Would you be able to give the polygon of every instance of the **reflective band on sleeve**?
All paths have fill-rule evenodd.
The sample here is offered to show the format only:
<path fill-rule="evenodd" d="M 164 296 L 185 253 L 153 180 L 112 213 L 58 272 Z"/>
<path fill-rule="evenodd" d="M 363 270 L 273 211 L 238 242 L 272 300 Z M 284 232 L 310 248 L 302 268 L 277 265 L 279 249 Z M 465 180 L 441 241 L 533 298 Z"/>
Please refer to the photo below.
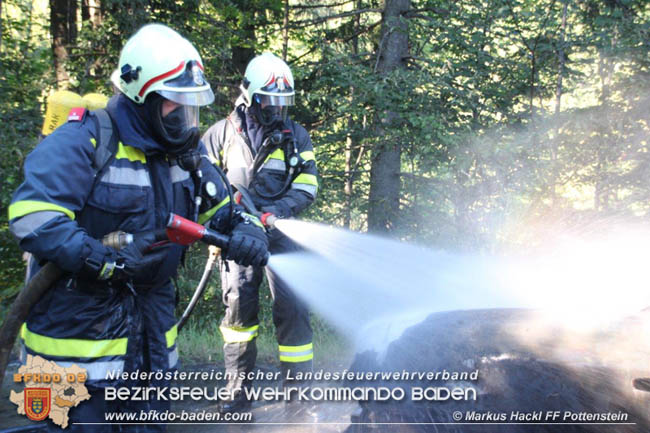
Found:
<path fill-rule="evenodd" d="M 263 169 L 268 169 L 285 171 L 286 169 L 286 165 L 284 161 L 285 160 L 271 159 L 270 159 L 261 166 L 260 167 L 258 171 L 262 170 Z"/>
<path fill-rule="evenodd" d="M 177 348 L 174 348 L 173 350 L 169 352 L 168 357 L 168 364 L 170 369 L 175 367 L 178 363 L 179 356 L 178 353 Z"/>
<path fill-rule="evenodd" d="M 127 348 L 127 338 L 96 340 L 90 340 L 55 338 L 45 336 L 31 332 L 24 323 L 21 329 L 21 338 L 24 340 L 24 344 L 31 350 L 38 353 L 54 356 L 87 358 L 96 357 L 125 355 Z"/>
<path fill-rule="evenodd" d="M 118 150 L 115 156 L 115 159 L 127 159 L 132 162 L 139 161 L 144 164 L 146 163 L 146 158 L 143 152 L 136 148 L 131 146 L 125 145 L 120 141 L 118 144 Z"/>
<path fill-rule="evenodd" d="M 230 327 L 220 326 L 220 330 L 222 334 L 225 343 L 232 343 L 247 342 L 253 340 L 253 338 L 257 337 L 259 325 L 255 325 L 248 328 L 234 327 Z"/>
<path fill-rule="evenodd" d="M 64 214 L 62 212 L 50 211 L 42 211 L 40 212 L 35 212 L 24 216 L 10 225 L 10 230 L 17 239 L 21 240 L 29 234 L 34 232 L 45 223 Z"/>
<path fill-rule="evenodd" d="M 165 333 L 166 343 L 168 348 L 172 347 L 175 343 L 177 338 L 178 329 L 177 331 L 177 325 L 174 325 L 170 330 Z"/>
<path fill-rule="evenodd" d="M 306 161 L 315 160 L 315 156 L 313 151 L 305 151 L 300 153 L 301 158 Z"/>
<path fill-rule="evenodd" d="M 225 205 L 229 203 L 231 197 L 227 196 L 221 201 L 221 202 L 206 212 L 199 215 L 199 224 L 203 224 L 209 220 L 217 211 Z"/>
<path fill-rule="evenodd" d="M 110 372 L 112 376 L 124 370 L 124 361 L 120 360 L 113 361 L 97 361 L 88 363 L 67 361 L 56 361 L 56 364 L 61 367 L 69 367 L 74 364 L 81 368 L 86 369 L 87 377 L 90 380 L 106 380 L 108 372 Z"/>
<path fill-rule="evenodd" d="M 318 186 L 318 183 L 317 178 L 315 175 L 306 173 L 301 173 L 294 179 L 293 184 L 298 183 L 312 185 Z"/>
<path fill-rule="evenodd" d="M 189 179 L 190 175 L 190 173 L 189 172 L 182 169 L 177 165 L 172 165 L 174 166 L 170 166 L 170 175 L 172 183 L 180 182 Z"/>
<path fill-rule="evenodd" d="M 284 156 L 284 151 L 281 149 L 276 149 L 276 150 L 267 156 L 265 160 L 265 163 L 269 161 L 271 159 L 275 159 L 284 161 L 285 157 Z"/>
<path fill-rule="evenodd" d="M 70 210 L 62 206 L 55 204 L 41 201 L 23 200 L 10 204 L 8 211 L 8 216 L 9 220 L 33 213 L 43 211 L 55 211 L 63 213 L 73 220 L 75 219 L 75 214 Z"/>
<path fill-rule="evenodd" d="M 309 361 L 313 359 L 313 342 L 308 344 L 299 346 L 286 346 L 280 345 L 279 348 L 280 361 L 285 362 L 295 362 L 293 363 Z"/>
<path fill-rule="evenodd" d="M 101 181 L 106 183 L 122 185 L 131 185 L 143 187 L 151 186 L 148 172 L 144 169 L 135 169 L 128 167 L 122 167 L 110 166 L 107 172 L 102 176 Z"/>
<path fill-rule="evenodd" d="M 314 185 L 310 185 L 298 183 L 299 184 L 293 183 L 291 187 L 291 189 L 295 189 L 304 191 L 315 197 L 318 189 L 318 187 Z"/>

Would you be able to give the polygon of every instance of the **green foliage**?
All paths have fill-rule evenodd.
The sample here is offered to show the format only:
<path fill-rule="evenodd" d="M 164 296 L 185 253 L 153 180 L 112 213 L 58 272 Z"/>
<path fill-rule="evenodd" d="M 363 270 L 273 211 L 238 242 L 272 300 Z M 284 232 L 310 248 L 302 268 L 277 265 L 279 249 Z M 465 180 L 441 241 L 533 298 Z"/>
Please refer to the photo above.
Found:
<path fill-rule="evenodd" d="M 231 111 L 241 78 L 241 66 L 251 54 L 265 50 L 282 53 L 285 42 L 298 93 L 292 117 L 307 127 L 314 141 L 321 176 L 318 200 L 302 217 L 361 230 L 366 228 L 372 157 L 385 150 L 386 144 L 400 143 L 401 153 L 399 220 L 394 231 L 400 238 L 451 249 L 488 250 L 531 245 L 543 240 L 544 227 L 575 227 L 615 217 L 647 221 L 649 216 L 650 66 L 650 2 L 639 0 L 602 1 L 528 0 L 413 1 L 407 14 L 409 49 L 403 55 L 404 67 L 382 75 L 377 70 L 382 51 L 381 24 L 383 3 L 374 0 L 290 2 L 289 25 L 284 29 L 284 0 L 145 1 L 139 0 L 104 0 L 102 22 L 83 21 L 66 65 L 71 77 L 71 90 L 110 92 L 109 78 L 124 42 L 143 22 L 160 21 L 176 28 L 198 46 L 217 100 L 201 112 L 203 129 Z M 19 288 L 23 274 L 20 253 L 7 231 L 6 208 L 21 178 L 20 167 L 29 150 L 35 145 L 43 111 L 43 99 L 52 86 L 52 56 L 47 39 L 48 23 L 27 0 L 3 1 L 0 59 L 0 138 L 5 152 L 0 161 L 2 215 L 0 221 L 1 292 L 4 301 Z M 214 277 L 189 326 L 196 334 L 213 331 L 222 314 L 218 278 Z M 179 280 L 181 307 L 187 303 L 202 271 L 206 250 L 199 245 L 191 250 Z M 272 336 L 271 302 L 267 287 L 262 289 L 262 334 Z M 381 122 L 389 111 L 393 117 L 389 128 Z"/>
<path fill-rule="evenodd" d="M 43 90 L 51 87 L 52 79 L 50 71 L 51 53 L 48 46 L 37 39 L 44 30 L 43 26 L 33 20 L 35 13 L 30 2 L 18 0 L 3 3 L 2 36 L 0 43 L 0 99 L 0 142 L 2 143 L 3 155 L 0 159 L 0 231 L 0 280 L 3 284 L 0 288 L 0 313 L 21 287 L 24 277 L 24 266 L 21 258 L 22 254 L 8 229 L 7 213 L 13 192 L 21 182 L 22 176 L 20 172 L 24 159 L 37 142 L 42 122 L 41 104 Z M 34 86 L 35 82 L 42 83 L 42 87 Z"/>

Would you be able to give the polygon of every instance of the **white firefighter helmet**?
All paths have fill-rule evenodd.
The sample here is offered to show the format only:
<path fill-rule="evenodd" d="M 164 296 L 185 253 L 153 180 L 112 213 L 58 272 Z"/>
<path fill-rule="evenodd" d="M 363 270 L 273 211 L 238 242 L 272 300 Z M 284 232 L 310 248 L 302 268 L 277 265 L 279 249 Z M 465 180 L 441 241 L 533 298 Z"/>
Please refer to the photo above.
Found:
<path fill-rule="evenodd" d="M 136 32 L 127 42 L 121 52 L 118 69 L 113 72 L 111 79 L 114 85 L 131 100 L 138 104 L 143 104 L 148 94 L 155 92 L 168 99 L 182 105 L 197 106 L 207 105 L 214 101 L 214 95 L 209 84 L 204 77 L 201 57 L 193 45 L 174 30 L 162 24 L 148 24 Z"/>
<path fill-rule="evenodd" d="M 288 65 L 281 59 L 269 52 L 265 52 L 251 60 L 247 66 L 241 88 L 244 102 L 247 107 L 253 107 L 253 111 L 260 122 L 266 126 L 278 120 L 286 118 L 288 107 L 294 104 L 295 91 L 293 75 Z"/>

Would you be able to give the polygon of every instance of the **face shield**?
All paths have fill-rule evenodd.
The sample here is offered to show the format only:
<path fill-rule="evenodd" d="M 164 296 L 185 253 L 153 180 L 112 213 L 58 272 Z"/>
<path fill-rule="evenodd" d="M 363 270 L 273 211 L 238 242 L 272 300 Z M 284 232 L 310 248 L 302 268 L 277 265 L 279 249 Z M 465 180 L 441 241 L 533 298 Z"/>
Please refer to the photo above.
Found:
<path fill-rule="evenodd" d="M 274 95 L 258 94 L 254 94 L 253 101 L 254 112 L 259 122 L 265 126 L 269 126 L 275 123 L 287 121 L 288 107 L 294 104 L 294 95 L 286 95 L 278 94 Z"/>
<path fill-rule="evenodd" d="M 179 105 L 163 116 L 161 122 L 162 130 L 162 134 L 166 139 L 167 141 L 174 142 L 183 138 L 188 131 L 195 128 L 198 129 L 199 125 L 199 107 L 191 105 Z"/>
<path fill-rule="evenodd" d="M 156 137 L 159 142 L 164 145 L 169 153 L 174 155 L 178 155 L 196 147 L 200 138 L 199 129 L 199 106 L 193 105 L 180 105 L 176 102 L 164 98 L 158 93 L 154 93 L 149 96 L 147 102 L 151 114 L 150 116 L 153 122 L 153 128 Z"/>
<path fill-rule="evenodd" d="M 172 154 L 178 155 L 196 147 L 200 136 L 199 131 L 199 107 L 214 102 L 214 95 L 209 85 L 204 79 L 202 70 L 197 61 L 190 61 L 182 74 L 164 82 L 164 86 L 156 90 L 151 106 L 154 122 L 154 129 L 158 137 Z"/>

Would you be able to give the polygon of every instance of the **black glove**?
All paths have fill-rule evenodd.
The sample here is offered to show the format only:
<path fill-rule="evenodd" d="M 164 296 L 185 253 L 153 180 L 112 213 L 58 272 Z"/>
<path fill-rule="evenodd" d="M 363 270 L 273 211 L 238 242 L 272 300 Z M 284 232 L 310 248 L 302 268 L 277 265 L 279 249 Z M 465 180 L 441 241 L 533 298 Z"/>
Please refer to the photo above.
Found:
<path fill-rule="evenodd" d="M 114 280 L 123 281 L 131 279 L 150 282 L 157 273 L 157 269 L 167 256 L 167 248 L 151 248 L 156 242 L 156 237 L 152 231 L 133 235 L 133 241 L 125 247 L 117 251 L 102 244 L 99 240 L 88 238 L 85 247 L 86 257 L 78 273 L 81 278 L 103 280 Z"/>
<path fill-rule="evenodd" d="M 125 247 L 117 251 L 115 269 L 112 275 L 112 279 L 117 280 L 130 280 L 146 282 L 151 282 L 157 274 L 157 269 L 160 267 L 167 256 L 168 248 L 164 247 L 151 248 L 156 242 L 155 236 L 153 232 L 144 232 L 146 233 L 135 234 L 133 241 Z"/>
<path fill-rule="evenodd" d="M 232 260 L 241 265 L 246 266 L 265 266 L 268 260 L 268 241 L 267 236 L 263 229 L 254 224 L 251 220 L 246 219 L 238 224 L 232 231 L 230 240 L 228 244 L 225 259 Z"/>

